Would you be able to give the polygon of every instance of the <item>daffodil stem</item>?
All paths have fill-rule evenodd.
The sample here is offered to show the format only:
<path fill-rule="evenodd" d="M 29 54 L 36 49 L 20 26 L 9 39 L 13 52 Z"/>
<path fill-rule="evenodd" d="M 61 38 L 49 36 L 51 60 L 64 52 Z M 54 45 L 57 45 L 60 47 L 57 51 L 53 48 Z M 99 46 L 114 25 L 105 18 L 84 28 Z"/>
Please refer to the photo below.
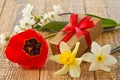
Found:
<path fill-rule="evenodd" d="M 111 54 L 115 54 L 113 53 L 120 51 L 120 45 L 116 47 L 111 50 Z"/>
<path fill-rule="evenodd" d="M 53 37 L 58 33 L 56 32 L 57 33 L 52 33 L 46 36 L 45 35 L 45 39 L 47 39 Z"/>

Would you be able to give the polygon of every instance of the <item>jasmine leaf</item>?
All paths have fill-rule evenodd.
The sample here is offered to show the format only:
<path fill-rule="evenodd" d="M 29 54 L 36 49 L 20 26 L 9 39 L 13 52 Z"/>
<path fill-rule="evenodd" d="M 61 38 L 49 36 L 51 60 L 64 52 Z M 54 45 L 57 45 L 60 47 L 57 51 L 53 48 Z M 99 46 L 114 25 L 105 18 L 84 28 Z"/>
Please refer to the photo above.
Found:
<path fill-rule="evenodd" d="M 48 29 L 48 30 L 56 32 L 60 31 L 63 27 L 64 29 L 64 26 L 69 22 L 67 21 L 53 21 L 43 26 L 38 29 L 40 32 L 40 30 L 44 30 Z"/>
<path fill-rule="evenodd" d="M 39 25 L 35 25 L 37 26 L 33 27 L 35 30 L 38 30 L 42 27 Z"/>
<path fill-rule="evenodd" d="M 85 14 L 89 16 L 90 16 L 101 19 L 104 30 L 109 29 L 116 28 L 114 27 L 118 26 L 117 22 L 115 20 L 107 18 L 103 18 L 92 14 Z"/>

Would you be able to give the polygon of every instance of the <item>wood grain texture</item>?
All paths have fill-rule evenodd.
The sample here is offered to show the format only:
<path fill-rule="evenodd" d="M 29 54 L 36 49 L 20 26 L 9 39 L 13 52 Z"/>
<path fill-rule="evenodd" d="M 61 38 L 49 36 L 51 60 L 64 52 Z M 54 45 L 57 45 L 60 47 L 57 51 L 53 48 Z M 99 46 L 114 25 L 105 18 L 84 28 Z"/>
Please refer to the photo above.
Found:
<path fill-rule="evenodd" d="M 87 14 L 92 14 L 97 15 L 102 17 L 106 17 L 106 11 L 104 3 L 103 5 L 103 0 L 98 0 L 100 1 L 96 0 L 91 0 L 93 1 L 89 0 L 84 0 L 85 4 L 85 10 Z"/>
<path fill-rule="evenodd" d="M 0 15 L 1 17 L 1 13 L 4 7 L 5 3 L 6 0 L 1 0 L 0 3 Z"/>
<path fill-rule="evenodd" d="M 111 0 L 103 0 L 104 3 L 106 8 L 106 12 L 108 17 L 113 19 L 117 21 L 119 24 L 120 22 L 120 13 L 119 15 L 120 12 L 119 7 L 120 9 L 120 5 L 118 4 L 120 4 L 120 0 L 113 1 Z M 105 38 L 106 40 L 102 42 L 111 43 L 112 48 L 113 47 L 117 47 L 116 46 L 120 45 L 120 29 L 116 30 L 115 30 L 107 34 L 106 35 L 106 36 L 107 38 Z M 118 64 L 114 67 L 112 67 L 113 71 L 114 71 L 112 75 L 111 74 L 111 79 L 119 80 L 120 78 L 120 73 L 119 75 L 120 71 L 120 56 L 119 52 L 114 55 L 114 57 L 115 55 L 118 61 Z M 104 38 L 105 36 L 105 35 L 103 36 Z M 108 37 L 110 39 L 107 39 Z M 116 76 L 113 76 L 114 75 Z"/>
<path fill-rule="evenodd" d="M 27 3 L 29 3 L 33 5 L 34 7 L 34 13 L 32 14 L 36 15 L 40 15 L 44 13 L 44 9 L 45 1 L 41 0 L 37 1 L 29 0 L 22 1 L 24 0 L 20 1 L 22 0 L 6 0 L 6 1 L 3 11 L 1 15 L 0 22 L 0 26 L 4 26 L 1 28 L 3 33 L 5 31 L 11 32 L 16 24 L 18 24 L 21 17 L 21 13 L 23 8 L 24 8 Z M 5 56 L 2 52 L 0 55 L 1 62 L 0 65 L 0 80 L 39 80 L 39 78 L 40 70 L 38 69 L 24 69 L 17 65 L 18 64 L 13 64 L 5 58 Z M 41 4 L 42 2 L 43 4 L 42 6 L 44 7 L 39 7 L 37 6 Z"/>
<path fill-rule="evenodd" d="M 114 15 L 114 13 L 120 13 L 118 12 L 114 12 L 109 14 L 110 15 L 105 14 L 110 11 L 112 11 L 107 9 L 106 8 L 107 5 L 102 3 L 104 2 L 101 0 L 97 1 L 99 0 L 94 0 L 90 2 L 91 1 L 85 0 L 86 12 L 86 13 L 90 13 L 95 14 L 99 16 L 106 17 L 111 15 L 110 14 L 112 15 Z M 102 45 L 108 44 L 108 43 L 113 47 L 117 47 L 115 46 L 120 45 L 118 41 L 118 39 L 119 39 L 117 35 L 119 31 L 120 30 L 115 30 L 117 31 L 107 32 L 102 34 L 95 40 Z M 96 71 L 95 74 L 95 80 L 116 80 L 116 76 L 117 74 L 116 70 L 118 67 L 118 65 L 114 65 L 116 66 L 111 67 L 111 72 L 110 73 L 102 71 Z M 114 2 L 112 5 L 113 0 L 112 2 L 111 0 L 111 4 L 108 6 L 112 6 L 110 9 L 113 7 L 113 4 L 115 5 Z M 107 1 L 105 0 L 106 3 L 110 1 Z M 116 9 L 116 10 L 117 11 L 117 9 L 118 8 L 113 8 Z M 117 6 L 118 3 L 116 3 Z M 117 16 L 119 16 L 118 14 Z"/>

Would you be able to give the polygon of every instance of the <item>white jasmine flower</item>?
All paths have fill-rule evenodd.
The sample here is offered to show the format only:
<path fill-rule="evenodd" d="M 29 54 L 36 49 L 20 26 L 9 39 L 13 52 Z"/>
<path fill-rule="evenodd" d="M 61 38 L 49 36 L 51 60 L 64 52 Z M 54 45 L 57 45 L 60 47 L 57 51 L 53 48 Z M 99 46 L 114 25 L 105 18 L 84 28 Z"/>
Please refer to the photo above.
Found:
<path fill-rule="evenodd" d="M 23 31 L 22 28 L 20 28 L 17 24 L 14 28 L 14 31 L 17 33 L 19 33 Z"/>
<path fill-rule="evenodd" d="M 49 17 L 49 16 L 46 12 L 43 16 L 43 19 L 48 19 Z"/>
<path fill-rule="evenodd" d="M 80 58 L 75 58 L 80 44 L 81 43 L 77 42 L 75 47 L 72 53 L 70 49 L 68 46 L 65 42 L 61 42 L 60 45 L 60 52 L 62 53 L 54 56 L 50 56 L 50 58 L 48 59 L 58 62 L 56 63 L 64 64 L 63 68 L 59 70 L 56 72 L 55 71 L 55 75 L 61 75 L 65 74 L 69 71 L 70 76 L 72 77 L 76 77 L 76 78 L 80 76 L 81 70 L 80 71 L 80 66 L 82 59 Z"/>
<path fill-rule="evenodd" d="M 89 53 L 85 53 L 82 57 L 84 61 L 91 62 L 91 64 L 89 68 L 89 71 L 101 70 L 108 71 L 109 73 L 110 69 L 108 66 L 110 66 L 116 63 L 117 63 L 116 57 L 115 59 L 114 57 L 110 55 L 111 50 L 111 46 L 110 45 L 106 45 L 102 47 L 97 43 L 95 42 L 93 42 L 91 46 L 91 52 L 94 54 Z"/>
<path fill-rule="evenodd" d="M 23 9 L 22 13 L 23 15 L 21 16 L 25 17 L 28 16 L 32 16 L 32 13 L 31 15 L 33 8 L 34 7 L 30 4 L 27 4 L 25 8 Z"/>
<path fill-rule="evenodd" d="M 52 12 L 48 12 L 49 19 L 52 21 L 53 21 L 57 20 L 59 16 L 58 17 L 58 13 L 57 15 L 54 11 Z"/>
<path fill-rule="evenodd" d="M 4 33 L 0 35 L 0 42 L 2 45 L 6 45 L 7 43 L 7 39 L 6 41 L 7 35 Z"/>
<path fill-rule="evenodd" d="M 53 10 L 54 8 L 55 13 L 60 14 L 64 12 L 61 7 L 60 5 L 53 5 Z"/>
<path fill-rule="evenodd" d="M 20 26 L 21 28 L 26 29 L 32 28 L 32 25 L 36 23 L 35 22 L 34 18 L 26 17 L 21 20 L 20 21 Z"/>
<path fill-rule="evenodd" d="M 43 19 L 45 18 L 41 19 L 40 18 L 41 26 L 42 26 L 50 22 L 49 19 Z"/>

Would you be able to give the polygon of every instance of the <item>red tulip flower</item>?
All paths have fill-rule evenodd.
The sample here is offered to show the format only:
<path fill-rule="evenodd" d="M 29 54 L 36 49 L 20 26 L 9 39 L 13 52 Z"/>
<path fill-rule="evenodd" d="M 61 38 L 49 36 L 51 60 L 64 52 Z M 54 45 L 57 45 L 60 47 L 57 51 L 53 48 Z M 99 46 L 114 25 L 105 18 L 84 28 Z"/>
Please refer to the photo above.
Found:
<path fill-rule="evenodd" d="M 10 38 L 12 39 L 10 39 L 5 51 L 6 55 L 7 58 L 13 62 L 17 63 L 22 66 L 26 68 L 39 68 L 43 66 L 45 64 L 48 52 L 48 46 L 46 41 L 43 37 L 43 36 L 39 34 L 39 33 L 34 30 L 30 29 L 29 29 L 25 31 L 17 34 L 12 37 Z"/>

